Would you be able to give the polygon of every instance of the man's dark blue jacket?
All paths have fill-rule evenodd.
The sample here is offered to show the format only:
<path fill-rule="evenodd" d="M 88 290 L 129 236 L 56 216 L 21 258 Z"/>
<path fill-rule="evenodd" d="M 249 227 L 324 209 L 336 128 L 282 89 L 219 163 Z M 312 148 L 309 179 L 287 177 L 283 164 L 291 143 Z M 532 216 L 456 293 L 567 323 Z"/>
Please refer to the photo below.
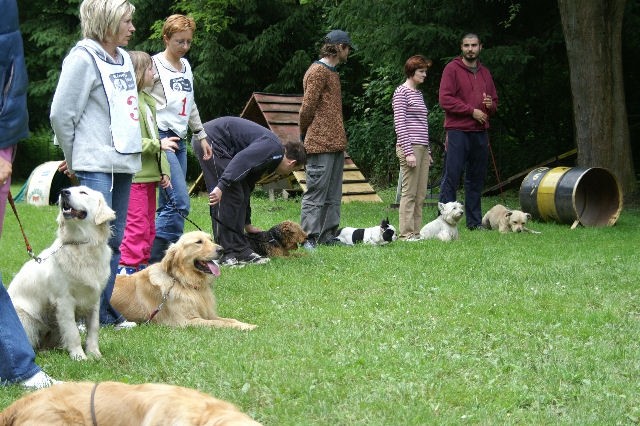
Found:
<path fill-rule="evenodd" d="M 0 0 L 0 80 L 2 87 L 0 94 L 0 149 L 15 145 L 19 140 L 28 137 L 28 132 L 27 89 L 28 81 L 24 57 L 22 36 L 19 30 L 19 25 L 17 5 L 15 0 Z"/>

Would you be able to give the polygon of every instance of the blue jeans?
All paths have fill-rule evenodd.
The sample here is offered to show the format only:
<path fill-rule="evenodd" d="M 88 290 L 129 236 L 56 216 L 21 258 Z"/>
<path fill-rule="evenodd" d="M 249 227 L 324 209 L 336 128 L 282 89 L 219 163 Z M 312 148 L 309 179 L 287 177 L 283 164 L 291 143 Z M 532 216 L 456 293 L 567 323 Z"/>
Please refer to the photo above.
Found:
<path fill-rule="evenodd" d="M 177 241 L 183 233 L 184 227 L 184 217 L 188 216 L 190 208 L 190 202 L 186 180 L 187 166 L 187 146 L 185 138 L 178 141 L 179 148 L 174 152 L 165 150 L 170 167 L 171 179 L 172 188 L 162 189 L 159 190 L 157 214 L 156 217 L 156 238 L 161 238 L 172 243 Z M 160 139 L 177 135 L 171 131 L 159 131 Z"/>
<path fill-rule="evenodd" d="M 17 315 L 7 291 L 4 286 L 0 276 L 0 384 L 21 382 L 31 377 L 39 372 L 40 368 L 35 362 L 35 354 L 21 323 Z"/>
<path fill-rule="evenodd" d="M 444 175 L 440 187 L 440 194 L 439 201 L 444 203 L 456 200 L 456 194 L 462 174 L 464 173 L 464 183 L 465 197 L 464 201 L 466 224 L 469 228 L 482 225 L 481 197 L 487 170 L 488 154 L 488 132 L 467 132 L 455 130 L 447 130 L 447 144 Z"/>
<path fill-rule="evenodd" d="M 97 172 L 75 172 L 80 184 L 102 193 L 107 203 L 115 212 L 117 218 L 111 223 L 112 235 L 108 243 L 112 251 L 110 266 L 111 272 L 106 286 L 101 295 L 99 316 L 101 325 L 110 325 L 122 322 L 126 319 L 111 305 L 110 301 L 114 286 L 117 269 L 120 259 L 120 246 L 123 238 L 126 222 L 131 184 L 133 175 L 124 173 L 117 173 L 113 174 Z"/>

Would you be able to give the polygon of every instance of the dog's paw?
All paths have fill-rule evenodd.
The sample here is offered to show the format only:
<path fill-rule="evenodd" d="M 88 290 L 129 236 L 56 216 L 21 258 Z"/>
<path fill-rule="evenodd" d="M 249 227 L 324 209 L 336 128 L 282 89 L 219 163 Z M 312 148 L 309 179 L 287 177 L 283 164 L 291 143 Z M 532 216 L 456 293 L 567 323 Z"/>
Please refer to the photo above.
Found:
<path fill-rule="evenodd" d="M 70 350 L 70 357 L 75 361 L 80 361 L 87 360 L 87 357 L 85 353 L 82 349 L 83 348 L 75 348 L 77 349 Z"/>
<path fill-rule="evenodd" d="M 253 330 L 258 327 L 257 326 L 257 325 L 245 323 L 239 322 L 241 323 L 237 324 L 239 329 L 241 330 L 248 331 Z"/>
<path fill-rule="evenodd" d="M 88 357 L 98 360 L 97 359 L 102 359 L 102 355 L 98 348 L 92 349 L 87 348 L 86 353 Z"/>

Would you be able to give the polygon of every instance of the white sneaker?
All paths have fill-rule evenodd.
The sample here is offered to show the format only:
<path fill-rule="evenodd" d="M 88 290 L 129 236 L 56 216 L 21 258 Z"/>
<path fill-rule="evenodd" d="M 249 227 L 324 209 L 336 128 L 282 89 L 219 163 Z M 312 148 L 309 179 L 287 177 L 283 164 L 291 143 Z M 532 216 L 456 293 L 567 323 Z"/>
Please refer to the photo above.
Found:
<path fill-rule="evenodd" d="M 40 371 L 28 379 L 21 382 L 22 386 L 28 389 L 35 390 L 46 388 L 56 384 L 63 383 L 48 376 L 44 371 Z"/>
<path fill-rule="evenodd" d="M 137 267 L 121 265 L 118 265 L 117 271 L 117 275 L 122 275 L 126 276 L 131 275 L 137 272 Z"/>
<path fill-rule="evenodd" d="M 137 323 L 126 320 L 114 325 L 114 329 L 117 330 L 129 329 L 133 328 L 137 326 Z"/>
<path fill-rule="evenodd" d="M 80 334 L 86 334 L 87 330 L 86 324 L 85 324 L 84 320 L 81 320 L 76 323 L 78 329 Z"/>
<path fill-rule="evenodd" d="M 271 260 L 267 257 L 263 257 L 254 252 L 249 255 L 245 258 L 237 259 L 238 263 L 245 265 L 248 264 L 264 264 L 269 262 Z"/>
<path fill-rule="evenodd" d="M 230 257 L 225 259 L 219 264 L 222 266 L 233 268 L 240 268 L 244 266 L 244 265 L 239 262 L 237 258 L 233 257 Z"/>

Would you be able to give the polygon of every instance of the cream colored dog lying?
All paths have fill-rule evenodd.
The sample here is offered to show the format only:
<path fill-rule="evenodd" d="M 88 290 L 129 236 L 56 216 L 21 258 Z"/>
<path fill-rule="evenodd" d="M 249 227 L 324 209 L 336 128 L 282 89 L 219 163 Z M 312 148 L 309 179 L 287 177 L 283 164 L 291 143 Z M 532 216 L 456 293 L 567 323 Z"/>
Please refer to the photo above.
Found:
<path fill-rule="evenodd" d="M 534 232 L 526 228 L 526 224 L 531 217 L 530 213 L 526 213 L 519 210 L 511 210 L 500 204 L 497 204 L 485 214 L 482 220 L 482 225 L 488 229 L 498 229 L 500 233 L 517 232 Z"/>
<path fill-rule="evenodd" d="M 185 425 L 199 426 L 232 425 L 260 426 L 260 424 L 242 412 L 234 405 L 193 389 L 170 385 L 149 383 L 136 385 L 114 382 L 91 383 L 87 382 L 67 382 L 25 395 L 0 413 L 0 425 L 120 425 Z"/>
<path fill-rule="evenodd" d="M 237 320 L 218 316 L 216 310 L 216 300 L 213 290 L 214 278 L 221 274 L 217 262 L 223 252 L 222 247 L 215 244 L 209 234 L 201 231 L 192 231 L 182 235 L 178 241 L 170 246 L 161 262 L 151 265 L 143 270 L 128 276 L 117 275 L 111 301 L 112 305 L 130 321 L 141 322 L 151 322 L 176 327 L 193 326 L 216 327 L 226 327 L 244 330 L 253 330 L 257 325 L 244 323 Z"/>

